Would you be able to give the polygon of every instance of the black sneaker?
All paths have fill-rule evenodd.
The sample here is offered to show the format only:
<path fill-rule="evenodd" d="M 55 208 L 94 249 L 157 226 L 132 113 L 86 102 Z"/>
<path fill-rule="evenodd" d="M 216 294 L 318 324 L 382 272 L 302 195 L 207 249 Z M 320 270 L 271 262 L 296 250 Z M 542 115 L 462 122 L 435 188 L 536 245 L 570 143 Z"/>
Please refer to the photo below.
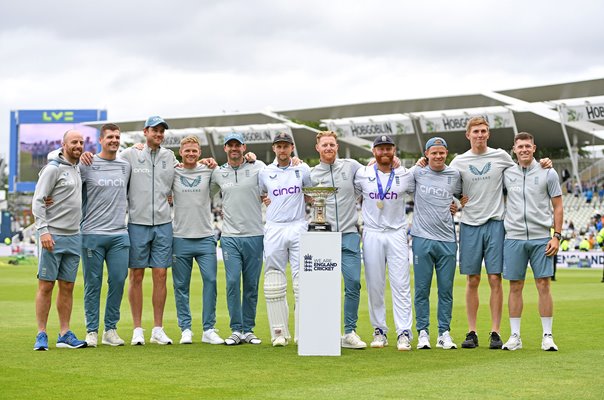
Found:
<path fill-rule="evenodd" d="M 502 349 L 503 343 L 500 336 L 497 332 L 491 332 L 489 336 L 490 345 L 489 346 L 490 349 Z"/>
<path fill-rule="evenodd" d="M 462 348 L 475 348 L 479 346 L 478 342 L 478 338 L 475 331 L 471 331 L 466 334 L 466 338 L 462 343 Z"/>

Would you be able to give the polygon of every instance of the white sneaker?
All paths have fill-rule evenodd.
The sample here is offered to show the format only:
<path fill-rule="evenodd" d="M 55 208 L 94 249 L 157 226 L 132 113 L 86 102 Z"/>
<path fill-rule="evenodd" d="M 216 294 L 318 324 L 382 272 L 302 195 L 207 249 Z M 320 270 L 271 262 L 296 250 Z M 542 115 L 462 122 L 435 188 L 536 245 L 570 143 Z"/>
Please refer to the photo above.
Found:
<path fill-rule="evenodd" d="M 436 348 L 441 348 L 446 350 L 451 349 L 457 349 L 457 346 L 453 341 L 450 335 L 449 331 L 445 331 L 439 337 L 438 336 Z"/>
<path fill-rule="evenodd" d="M 162 345 L 170 345 L 172 344 L 172 340 L 167 336 L 163 329 L 163 327 L 154 327 L 152 331 L 152 334 L 149 342 Z"/>
<path fill-rule="evenodd" d="M 365 349 L 368 345 L 362 341 L 358 334 L 354 331 L 353 331 L 341 337 L 341 347 L 345 348 L 358 349 Z"/>
<path fill-rule="evenodd" d="M 522 342 L 520 337 L 518 334 L 514 333 L 515 334 L 512 334 L 508 340 L 502 347 L 503 350 L 508 350 L 512 351 L 520 349 L 522 349 Z"/>
<path fill-rule="evenodd" d="M 262 343 L 262 340 L 258 338 L 255 334 L 251 332 L 247 332 L 242 336 L 242 340 L 246 343 L 252 344 L 254 345 L 258 345 Z"/>
<path fill-rule="evenodd" d="M 542 345 L 541 346 L 542 350 L 547 351 L 558 351 L 558 348 L 555 343 L 554 343 L 552 334 L 544 334 L 542 341 Z"/>
<path fill-rule="evenodd" d="M 98 339 L 98 333 L 96 332 L 88 332 L 85 339 L 86 343 L 87 343 L 87 347 L 97 347 Z"/>
<path fill-rule="evenodd" d="M 272 343 L 273 347 L 282 347 L 287 346 L 288 342 L 288 340 L 284 337 L 286 336 L 277 336 L 273 341 Z"/>
<path fill-rule="evenodd" d="M 117 333 L 116 329 L 111 329 L 103 332 L 102 339 L 102 344 L 104 345 L 115 346 L 123 346 L 125 342 L 121 339 Z"/>
<path fill-rule="evenodd" d="M 193 333 L 190 329 L 186 329 L 182 331 L 181 335 L 180 344 L 192 344 L 192 339 Z"/>
<path fill-rule="evenodd" d="M 420 330 L 418 338 L 417 349 L 431 349 L 429 334 L 424 330 Z"/>
<path fill-rule="evenodd" d="M 387 337 L 385 333 L 379 328 L 375 328 L 373 335 L 373 340 L 370 345 L 370 347 L 375 348 L 382 348 L 389 345 L 388 344 Z"/>
<path fill-rule="evenodd" d="M 228 346 L 238 345 L 242 343 L 242 336 L 241 332 L 237 331 L 233 331 L 231 335 L 223 341 Z"/>
<path fill-rule="evenodd" d="M 207 343 L 215 345 L 224 344 L 225 342 L 217 333 L 217 329 L 212 328 L 205 331 L 204 332 L 202 337 L 202 341 L 203 343 Z"/>
<path fill-rule="evenodd" d="M 398 336 L 397 343 L 397 349 L 400 351 L 410 351 L 412 348 L 410 341 L 409 331 L 404 331 Z"/>
<path fill-rule="evenodd" d="M 133 331 L 133 337 L 132 335 L 131 345 L 145 345 L 144 331 L 143 329 L 139 327 L 140 328 L 135 328 Z"/>

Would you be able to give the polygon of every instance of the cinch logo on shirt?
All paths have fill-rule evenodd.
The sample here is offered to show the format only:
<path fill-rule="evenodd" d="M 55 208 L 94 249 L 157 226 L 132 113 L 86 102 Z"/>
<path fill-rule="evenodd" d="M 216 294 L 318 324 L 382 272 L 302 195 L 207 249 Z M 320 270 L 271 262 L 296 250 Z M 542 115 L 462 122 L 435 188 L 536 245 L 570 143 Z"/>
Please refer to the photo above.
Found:
<path fill-rule="evenodd" d="M 100 179 L 96 182 L 98 186 L 109 187 L 125 187 L 126 185 L 124 180 L 120 178 L 116 178 L 118 179 Z"/>
<path fill-rule="evenodd" d="M 394 200 L 398 199 L 398 197 L 397 193 L 393 192 L 389 192 L 384 195 L 384 199 L 390 200 Z M 369 198 L 379 200 L 380 198 L 380 196 L 378 192 L 371 192 L 373 193 L 369 193 Z"/>
<path fill-rule="evenodd" d="M 134 173 L 149 173 L 151 172 L 150 169 L 146 168 L 133 168 L 132 171 Z"/>
<path fill-rule="evenodd" d="M 298 186 L 295 186 L 291 187 L 278 189 L 274 189 L 272 193 L 273 193 L 274 196 L 277 196 L 289 194 L 293 194 L 300 193 L 302 189 Z"/>
<path fill-rule="evenodd" d="M 421 185 L 419 187 L 420 192 L 426 194 L 445 199 L 451 198 L 451 194 L 446 189 L 437 187 Z"/>
<path fill-rule="evenodd" d="M 58 183 L 58 186 L 75 186 L 76 183 L 75 180 L 63 180 Z"/>

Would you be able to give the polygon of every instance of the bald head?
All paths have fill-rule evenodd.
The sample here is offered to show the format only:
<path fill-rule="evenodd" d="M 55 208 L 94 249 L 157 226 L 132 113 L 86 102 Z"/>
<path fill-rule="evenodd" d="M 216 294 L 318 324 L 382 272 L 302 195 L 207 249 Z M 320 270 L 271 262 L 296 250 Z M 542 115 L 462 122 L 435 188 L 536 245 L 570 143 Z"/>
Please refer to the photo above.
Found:
<path fill-rule="evenodd" d="M 78 162 L 83 150 L 84 141 L 83 136 L 78 130 L 73 129 L 65 132 L 63 136 L 62 151 L 63 156 L 65 160 L 75 165 Z"/>

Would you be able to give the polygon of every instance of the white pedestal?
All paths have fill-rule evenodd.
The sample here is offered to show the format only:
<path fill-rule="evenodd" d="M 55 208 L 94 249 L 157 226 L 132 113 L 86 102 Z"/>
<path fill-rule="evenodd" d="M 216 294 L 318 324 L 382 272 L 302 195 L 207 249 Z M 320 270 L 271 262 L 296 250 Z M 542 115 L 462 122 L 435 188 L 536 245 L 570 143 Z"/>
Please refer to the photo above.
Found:
<path fill-rule="evenodd" d="M 300 246 L 300 272 L 299 283 L 300 287 L 299 300 L 299 322 L 298 355 L 311 356 L 341 356 L 341 342 L 340 338 L 341 318 L 341 232 L 308 232 L 301 235 Z"/>

